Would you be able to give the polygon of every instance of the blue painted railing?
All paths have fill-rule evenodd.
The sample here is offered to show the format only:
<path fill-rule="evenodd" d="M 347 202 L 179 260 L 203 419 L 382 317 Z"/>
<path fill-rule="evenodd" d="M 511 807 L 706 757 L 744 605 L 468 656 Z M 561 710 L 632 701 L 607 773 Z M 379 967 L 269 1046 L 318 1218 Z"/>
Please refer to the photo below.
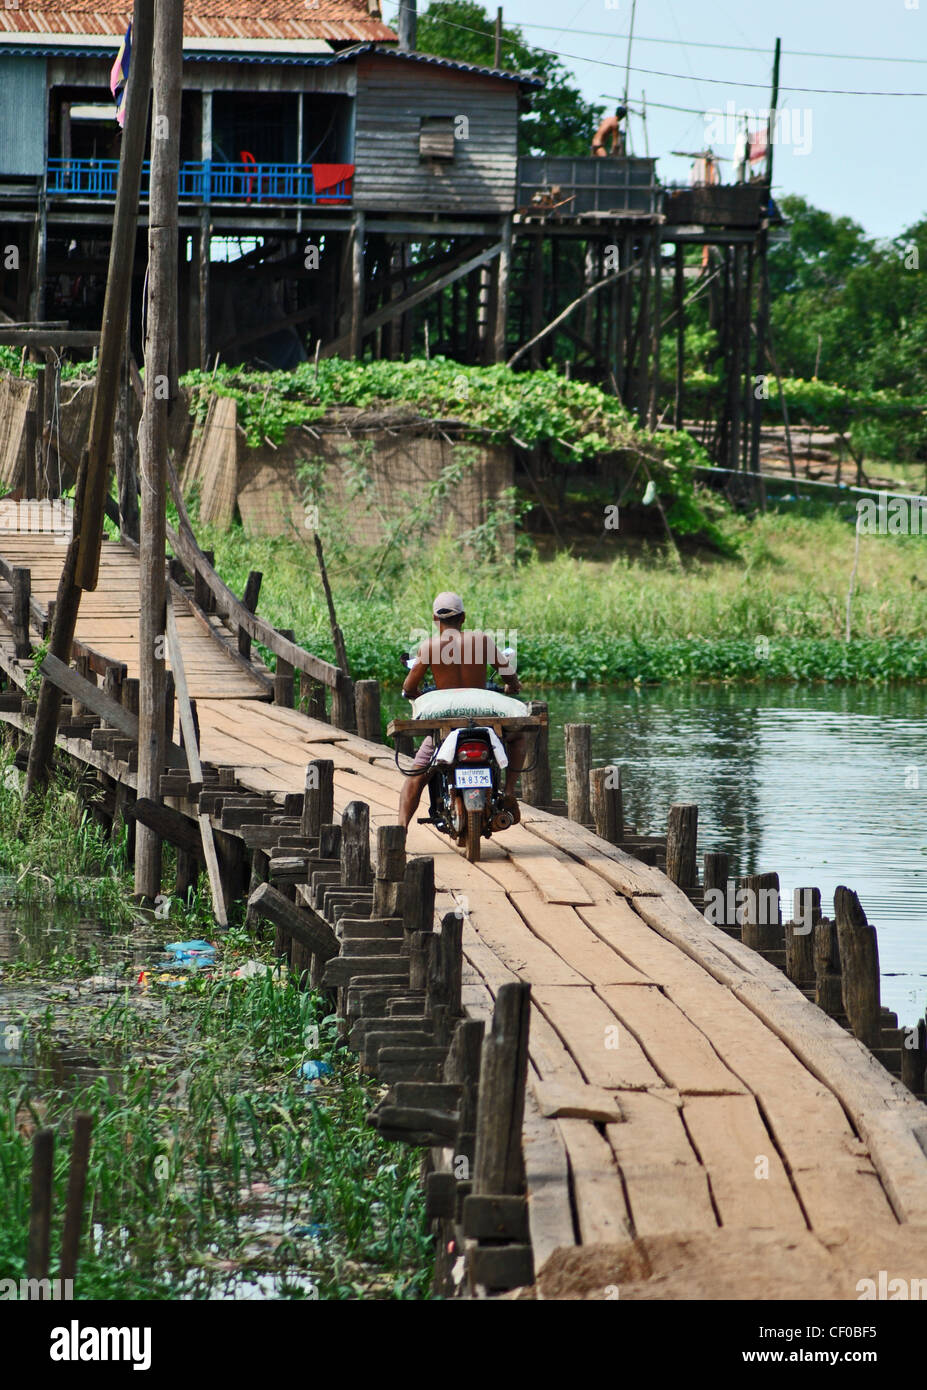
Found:
<path fill-rule="evenodd" d="M 312 165 L 231 163 L 191 161 L 181 164 L 178 181 L 178 197 L 187 201 L 261 204 L 287 202 L 306 204 L 351 202 L 351 177 L 318 192 Z M 95 199 L 115 199 L 119 160 L 73 159 L 52 159 L 48 161 L 48 194 Z M 139 195 L 144 201 L 149 197 L 150 162 L 144 161 Z"/>

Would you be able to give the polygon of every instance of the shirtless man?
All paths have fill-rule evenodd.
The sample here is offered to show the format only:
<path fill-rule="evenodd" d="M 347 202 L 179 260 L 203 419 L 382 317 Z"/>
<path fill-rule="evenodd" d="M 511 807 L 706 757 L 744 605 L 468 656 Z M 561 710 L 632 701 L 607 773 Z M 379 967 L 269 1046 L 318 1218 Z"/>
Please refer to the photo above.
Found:
<path fill-rule="evenodd" d="M 625 154 L 625 133 L 621 125 L 627 114 L 627 109 L 623 106 L 618 106 L 614 116 L 604 117 L 593 138 L 591 155 L 599 157 L 607 157 L 606 140 L 611 137 L 611 154 L 623 158 Z"/>
<path fill-rule="evenodd" d="M 515 696 L 521 688 L 514 667 L 499 652 L 491 636 L 482 632 L 462 629 L 465 616 L 462 599 L 456 593 L 444 592 L 436 597 L 433 607 L 434 619 L 439 628 L 438 636 L 427 639 L 420 645 L 415 661 L 403 685 L 403 694 L 413 700 L 430 667 L 438 690 L 466 688 L 486 689 L 487 665 L 496 667 L 506 694 Z M 434 742 L 430 734 L 424 740 L 415 757 L 413 766 L 423 771 L 405 778 L 400 797 L 399 824 L 408 827 L 418 807 L 428 776 L 428 767 L 434 752 Z M 515 790 L 518 776 L 524 764 L 526 739 L 523 733 L 506 740 L 506 750 L 509 758 L 504 793 L 505 806 L 514 813 L 516 821 L 520 818 Z"/>

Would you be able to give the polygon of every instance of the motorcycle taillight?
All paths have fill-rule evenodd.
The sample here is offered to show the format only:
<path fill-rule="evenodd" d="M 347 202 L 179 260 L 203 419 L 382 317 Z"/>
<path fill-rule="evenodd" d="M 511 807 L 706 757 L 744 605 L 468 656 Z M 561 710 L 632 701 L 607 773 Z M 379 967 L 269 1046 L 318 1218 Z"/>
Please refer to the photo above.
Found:
<path fill-rule="evenodd" d="M 487 761 L 489 757 L 489 748 L 485 743 L 476 741 L 459 742 L 457 746 L 457 756 L 459 760 L 472 762 L 479 761 Z"/>

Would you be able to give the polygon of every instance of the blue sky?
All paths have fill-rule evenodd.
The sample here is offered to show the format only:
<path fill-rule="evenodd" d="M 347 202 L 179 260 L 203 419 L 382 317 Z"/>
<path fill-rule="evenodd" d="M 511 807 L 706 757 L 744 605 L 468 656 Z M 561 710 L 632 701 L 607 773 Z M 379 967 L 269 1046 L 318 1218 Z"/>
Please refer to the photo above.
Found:
<path fill-rule="evenodd" d="M 774 39 L 782 37 L 782 107 L 788 113 L 775 154 L 774 182 L 780 193 L 797 193 L 830 212 L 851 216 L 873 236 L 893 236 L 927 215 L 927 160 L 923 151 L 927 111 L 927 0 L 717 0 L 638 0 L 629 91 L 633 108 L 647 98 L 647 138 L 662 178 L 686 180 L 690 161 L 669 156 L 668 150 L 698 150 L 707 141 L 704 111 L 768 107 Z M 522 26 L 526 40 L 559 53 L 588 100 L 613 102 L 623 94 L 632 0 L 504 0 L 504 22 Z M 892 96 L 836 95 L 798 88 L 924 94 Z M 635 118 L 631 131 L 634 153 L 645 153 L 643 123 Z M 759 52 L 729 51 L 697 44 L 741 45 Z M 731 156 L 732 148 L 722 140 L 712 140 L 717 154 Z M 854 60 L 798 56 L 802 53 L 856 56 Z M 692 113 L 668 110 L 664 106 L 692 108 Z"/>

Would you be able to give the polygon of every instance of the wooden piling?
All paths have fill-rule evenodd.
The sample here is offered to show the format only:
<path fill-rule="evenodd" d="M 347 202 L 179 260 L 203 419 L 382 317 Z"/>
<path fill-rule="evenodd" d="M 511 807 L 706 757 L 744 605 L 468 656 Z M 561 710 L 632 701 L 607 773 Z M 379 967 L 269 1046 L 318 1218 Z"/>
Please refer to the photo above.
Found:
<path fill-rule="evenodd" d="M 697 887 L 697 862 L 696 858 L 697 844 L 698 806 L 693 803 L 677 803 L 672 805 L 669 811 L 666 852 L 666 872 L 671 881 L 684 890 Z"/>
<path fill-rule="evenodd" d="M 810 984 L 815 979 L 814 956 L 814 928 L 822 917 L 820 889 L 812 887 L 794 889 L 792 919 L 785 928 L 786 972 L 792 982 L 800 986 Z"/>
<path fill-rule="evenodd" d="M 728 921 L 727 902 L 727 893 L 729 874 L 729 857 L 726 853 L 718 851 L 706 851 L 703 856 L 703 877 L 704 913 L 713 924 L 723 928 L 735 925 Z M 717 893 L 721 893 L 720 908 L 717 899 Z"/>
<path fill-rule="evenodd" d="M 587 724 L 565 724 L 564 731 L 568 817 L 584 825 L 590 823 L 589 784 L 591 753 L 591 726 Z"/>
<path fill-rule="evenodd" d="M 533 750 L 529 742 L 527 753 L 527 765 L 520 778 L 522 798 L 528 803 L 535 806 L 550 806 L 552 799 L 552 789 L 549 750 L 549 729 L 546 725 L 539 728 L 535 736 Z M 540 701 L 530 701 L 528 710 L 531 715 L 548 714 L 548 703 Z"/>
<path fill-rule="evenodd" d="M 276 661 L 276 667 L 273 684 L 274 696 L 274 703 L 283 707 L 292 709 L 294 705 L 295 675 L 295 668 L 290 662 L 279 656 Z M 281 635 L 291 642 L 294 638 L 294 631 L 290 629 L 280 629 Z"/>
<path fill-rule="evenodd" d="M 31 1188 L 27 1264 L 27 1278 L 32 1279 L 47 1279 L 49 1270 L 50 1250 L 50 1230 L 53 1182 L 54 1145 L 55 1139 L 54 1131 L 49 1129 L 35 1131 L 32 1144 Z"/>
<path fill-rule="evenodd" d="M 334 812 L 333 791 L 334 762 L 328 759 L 317 759 L 308 763 L 306 770 L 305 790 L 301 823 L 301 834 L 309 840 L 320 836 L 322 825 L 331 825 Z"/>
<path fill-rule="evenodd" d="M 193 574 L 194 590 L 194 599 L 197 605 L 206 613 L 212 613 L 215 609 L 215 600 L 212 592 L 205 579 L 197 568 Z M 214 550 L 203 550 L 203 555 L 210 567 L 214 567 Z"/>
<path fill-rule="evenodd" d="M 829 919 L 823 918 L 813 928 L 813 945 L 815 984 L 815 1003 L 831 1017 L 837 1018 L 843 1015 L 842 985 L 840 974 L 840 957 L 836 924 Z"/>
<path fill-rule="evenodd" d="M 412 934 L 418 931 L 432 931 L 434 923 L 435 894 L 434 871 L 434 859 L 430 856 L 412 858 L 406 865 L 403 888 L 403 909 L 404 953 L 408 953 L 408 948 Z"/>
<path fill-rule="evenodd" d="M 356 800 L 349 803 L 344 809 L 341 820 L 341 885 L 350 887 L 365 886 L 373 882 L 370 861 L 369 824 L 369 808 L 366 802 Z"/>
<path fill-rule="evenodd" d="M 358 680 L 354 686 L 354 690 L 357 732 L 361 738 L 377 743 L 382 742 L 380 687 L 378 680 Z"/>
<path fill-rule="evenodd" d="M 875 929 L 870 925 L 855 893 L 842 885 L 835 890 L 835 914 L 841 965 L 842 992 L 844 1009 L 854 1035 L 869 1048 L 877 1048 L 881 1045 L 880 982 L 878 947 Z"/>
<path fill-rule="evenodd" d="M 62 1281 L 75 1279 L 82 1225 L 83 1206 L 89 1162 L 92 1116 L 85 1112 L 78 1112 L 75 1117 L 71 1151 L 64 1223 L 62 1235 L 59 1277 Z"/>
<path fill-rule="evenodd" d="M 377 827 L 377 851 L 372 912 L 373 918 L 388 918 L 402 915 L 402 900 L 406 861 L 406 828 L 397 824 Z"/>
<path fill-rule="evenodd" d="M 590 792 L 591 814 L 598 835 L 614 844 L 620 844 L 624 838 L 623 806 L 620 768 L 611 765 L 603 768 L 592 769 L 590 773 Z"/>
<path fill-rule="evenodd" d="M 927 1089 L 927 1024 L 922 1017 L 913 1028 L 905 1030 L 905 1036 L 902 1041 L 901 1052 L 901 1079 L 903 1084 L 915 1094 L 923 1095 Z"/>
<path fill-rule="evenodd" d="M 778 873 L 769 873 L 743 877 L 738 886 L 749 895 L 741 910 L 742 936 L 744 944 L 757 951 L 774 951 L 783 949 L 783 933 L 779 893 L 780 887 Z"/>
<path fill-rule="evenodd" d="M 246 583 L 242 600 L 243 605 L 251 614 L 256 612 L 263 577 L 262 572 L 250 570 Z M 246 659 L 250 659 L 251 649 L 251 636 L 240 626 L 237 633 L 238 652 Z"/>
<path fill-rule="evenodd" d="M 497 1195 L 520 1195 L 524 1188 L 524 1169 L 522 1151 L 522 1133 L 528 1060 L 528 1044 L 531 988 L 528 983 L 519 982 L 500 985 L 496 998 L 491 1028 L 483 1043 L 477 1109 L 477 1122 L 473 1193 Z"/>
<path fill-rule="evenodd" d="M 28 659 L 32 654 L 32 645 L 29 637 L 31 590 L 31 571 L 28 567 L 17 566 L 12 569 L 11 579 L 12 599 L 12 627 L 15 655 L 19 660 Z"/>

